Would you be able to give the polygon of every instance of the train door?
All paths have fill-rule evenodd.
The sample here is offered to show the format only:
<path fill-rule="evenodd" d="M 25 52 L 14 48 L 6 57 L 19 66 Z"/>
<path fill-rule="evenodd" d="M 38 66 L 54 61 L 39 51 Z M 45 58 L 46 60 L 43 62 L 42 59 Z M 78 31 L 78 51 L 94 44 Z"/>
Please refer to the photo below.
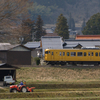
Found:
<path fill-rule="evenodd" d="M 59 52 L 57 51 L 55 51 L 55 57 L 56 61 L 59 61 Z"/>
<path fill-rule="evenodd" d="M 94 53 L 91 51 L 88 52 L 89 61 L 93 61 L 93 59 Z"/>
<path fill-rule="evenodd" d="M 65 61 L 65 52 L 62 52 L 62 60 Z"/>
<path fill-rule="evenodd" d="M 51 51 L 51 59 L 54 60 L 54 51 Z"/>
<path fill-rule="evenodd" d="M 59 52 L 59 60 L 62 61 L 63 57 L 62 58 L 63 52 Z"/>

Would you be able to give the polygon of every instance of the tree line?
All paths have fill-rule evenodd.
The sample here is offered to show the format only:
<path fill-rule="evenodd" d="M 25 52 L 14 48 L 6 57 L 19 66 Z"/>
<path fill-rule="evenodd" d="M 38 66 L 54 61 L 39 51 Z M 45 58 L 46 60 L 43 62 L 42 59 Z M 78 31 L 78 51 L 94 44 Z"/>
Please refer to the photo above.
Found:
<path fill-rule="evenodd" d="M 8 40 L 14 41 L 12 40 L 18 40 L 18 43 L 25 43 L 29 41 L 36 40 L 34 41 L 39 41 L 41 38 L 42 35 L 43 37 L 46 33 L 44 28 L 43 27 L 43 20 L 40 15 L 37 15 L 36 23 L 35 21 L 30 19 L 28 15 L 29 15 L 28 8 L 31 6 L 33 6 L 33 2 L 32 2 L 28 0 L 9 0 L 6 2 L 5 0 L 1 0 L 0 5 L 0 36 L 1 38 L 0 43 L 3 39 L 2 36 L 8 36 L 12 38 Z M 70 12 L 70 15 L 69 20 L 62 14 L 59 15 L 57 19 L 56 24 L 55 33 L 56 33 L 64 39 L 68 39 L 69 37 L 69 33 L 68 29 L 76 30 L 75 29 L 75 23 L 73 18 Z M 85 19 L 83 19 L 82 29 L 82 33 L 86 35 L 91 34 L 93 35 L 100 34 L 100 13 L 97 13 L 90 17 L 90 18 L 85 24 Z"/>

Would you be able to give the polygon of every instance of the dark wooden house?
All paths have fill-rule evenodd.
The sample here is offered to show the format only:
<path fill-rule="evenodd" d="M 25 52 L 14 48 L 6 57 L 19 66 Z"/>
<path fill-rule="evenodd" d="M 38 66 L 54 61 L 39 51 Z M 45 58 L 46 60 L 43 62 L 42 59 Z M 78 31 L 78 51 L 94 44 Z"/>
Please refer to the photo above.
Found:
<path fill-rule="evenodd" d="M 1 63 L 5 63 L 13 65 L 31 65 L 31 50 L 28 48 L 22 45 L 0 45 L 0 59 Z"/>

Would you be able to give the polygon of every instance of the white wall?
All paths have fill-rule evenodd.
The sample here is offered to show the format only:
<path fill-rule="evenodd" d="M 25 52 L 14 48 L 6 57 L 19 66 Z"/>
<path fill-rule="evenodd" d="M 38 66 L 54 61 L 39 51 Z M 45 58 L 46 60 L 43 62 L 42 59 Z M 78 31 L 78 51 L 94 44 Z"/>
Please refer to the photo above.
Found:
<path fill-rule="evenodd" d="M 62 38 L 58 36 L 52 37 L 47 36 L 49 37 L 47 37 L 43 36 L 45 37 L 41 37 L 42 43 L 42 52 L 44 57 L 44 53 L 45 49 L 63 49 L 62 42 Z"/>

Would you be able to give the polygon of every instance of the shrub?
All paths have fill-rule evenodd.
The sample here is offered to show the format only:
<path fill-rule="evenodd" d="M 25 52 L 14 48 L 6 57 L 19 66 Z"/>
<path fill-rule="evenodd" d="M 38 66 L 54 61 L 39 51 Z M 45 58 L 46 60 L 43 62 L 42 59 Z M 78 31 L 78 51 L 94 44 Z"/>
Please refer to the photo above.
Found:
<path fill-rule="evenodd" d="M 34 59 L 36 63 L 36 65 L 39 65 L 40 63 L 40 58 L 39 57 L 35 57 Z"/>

